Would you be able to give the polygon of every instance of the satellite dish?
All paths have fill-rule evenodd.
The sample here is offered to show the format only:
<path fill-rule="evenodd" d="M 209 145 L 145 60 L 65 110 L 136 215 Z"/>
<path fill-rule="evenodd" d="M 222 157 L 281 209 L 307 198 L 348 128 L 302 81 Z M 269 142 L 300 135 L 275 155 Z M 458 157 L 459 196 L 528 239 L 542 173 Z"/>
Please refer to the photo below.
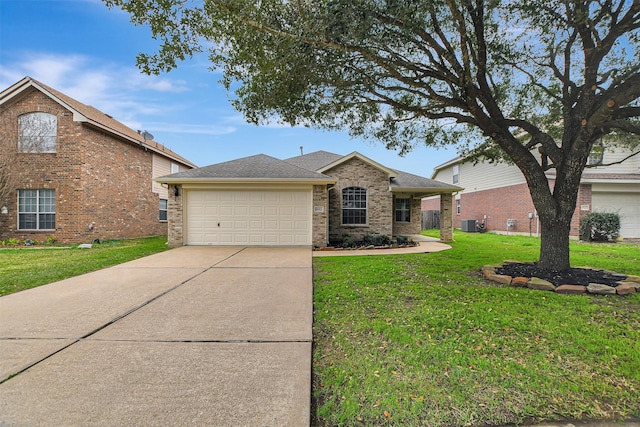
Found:
<path fill-rule="evenodd" d="M 150 133 L 145 130 L 141 135 L 142 135 L 145 141 L 149 140 L 153 140 L 154 136 Z"/>

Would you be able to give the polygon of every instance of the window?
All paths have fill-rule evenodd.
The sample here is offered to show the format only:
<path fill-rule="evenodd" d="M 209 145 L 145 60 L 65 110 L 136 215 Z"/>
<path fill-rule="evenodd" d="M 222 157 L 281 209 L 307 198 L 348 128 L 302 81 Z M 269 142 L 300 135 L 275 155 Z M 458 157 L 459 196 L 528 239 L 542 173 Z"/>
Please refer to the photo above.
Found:
<path fill-rule="evenodd" d="M 461 201 L 460 199 L 456 199 L 456 214 L 460 215 L 461 211 Z"/>
<path fill-rule="evenodd" d="M 51 114 L 39 112 L 22 114 L 18 119 L 18 148 L 20 152 L 29 153 L 56 153 L 57 122 L 57 117 Z"/>
<path fill-rule="evenodd" d="M 162 221 L 167 221 L 168 219 L 168 200 L 166 199 L 160 199 L 159 204 L 159 220 Z"/>
<path fill-rule="evenodd" d="M 23 230 L 55 230 L 55 215 L 56 211 L 55 194 L 55 190 L 48 190 L 42 189 L 40 190 L 18 190 L 18 229 Z"/>
<path fill-rule="evenodd" d="M 178 164 L 172 163 L 171 164 L 171 173 L 178 173 L 180 171 L 179 166 Z"/>
<path fill-rule="evenodd" d="M 367 193 L 366 189 L 358 187 L 348 187 L 343 190 L 342 195 L 342 223 L 345 225 L 363 225 L 367 223 Z"/>
<path fill-rule="evenodd" d="M 395 201 L 395 222 L 410 222 L 411 198 L 397 198 Z"/>
<path fill-rule="evenodd" d="M 591 166 L 595 166 L 599 165 L 603 163 L 604 149 L 602 145 L 600 144 L 594 144 L 588 158 L 587 165 Z"/>
<path fill-rule="evenodd" d="M 453 184 L 457 184 L 459 181 L 459 165 L 454 165 L 453 168 Z"/>

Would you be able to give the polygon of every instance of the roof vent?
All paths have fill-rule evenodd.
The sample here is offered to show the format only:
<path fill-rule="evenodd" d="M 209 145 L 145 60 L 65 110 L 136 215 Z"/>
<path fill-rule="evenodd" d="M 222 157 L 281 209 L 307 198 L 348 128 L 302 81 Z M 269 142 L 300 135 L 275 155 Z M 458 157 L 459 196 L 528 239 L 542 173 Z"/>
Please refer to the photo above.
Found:
<path fill-rule="evenodd" d="M 154 138 L 154 136 L 152 134 L 145 130 L 145 131 L 141 133 L 141 134 L 145 141 L 149 140 L 153 140 Z"/>

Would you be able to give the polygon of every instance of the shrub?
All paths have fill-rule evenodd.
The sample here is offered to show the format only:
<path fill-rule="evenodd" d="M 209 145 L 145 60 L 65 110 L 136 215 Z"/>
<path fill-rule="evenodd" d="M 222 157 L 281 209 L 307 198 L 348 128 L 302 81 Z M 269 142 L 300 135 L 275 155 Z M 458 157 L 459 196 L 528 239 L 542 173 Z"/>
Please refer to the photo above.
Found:
<path fill-rule="evenodd" d="M 383 246 L 392 244 L 392 240 L 389 236 L 380 234 L 366 234 L 363 239 L 365 245 Z"/>
<path fill-rule="evenodd" d="M 57 238 L 53 236 L 47 236 L 46 239 L 46 244 L 51 245 L 57 242 Z"/>
<path fill-rule="evenodd" d="M 587 241 L 614 241 L 619 237 L 620 225 L 620 217 L 618 213 L 592 212 L 581 218 L 580 233 L 581 239 Z"/>
<path fill-rule="evenodd" d="M 343 234 L 342 247 L 345 248 L 356 247 L 356 242 L 354 238 L 352 236 L 345 234 L 344 236 Z"/>
<path fill-rule="evenodd" d="M 407 236 L 401 236 L 401 235 L 396 237 L 396 240 L 399 245 L 404 245 L 408 244 L 409 240 Z"/>

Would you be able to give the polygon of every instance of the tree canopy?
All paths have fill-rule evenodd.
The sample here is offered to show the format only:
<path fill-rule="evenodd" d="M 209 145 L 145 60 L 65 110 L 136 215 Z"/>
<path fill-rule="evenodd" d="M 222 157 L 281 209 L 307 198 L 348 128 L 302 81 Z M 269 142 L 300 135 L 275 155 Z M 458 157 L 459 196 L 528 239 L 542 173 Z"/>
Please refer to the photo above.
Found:
<path fill-rule="evenodd" d="M 203 0 L 104 0 L 108 6 L 118 6 L 131 13 L 134 24 L 148 24 L 161 43 L 158 52 L 138 55 L 138 66 L 147 73 L 167 72 L 197 52 L 208 51 L 213 68 L 222 69 L 224 86 L 235 94 L 231 102 L 250 122 L 259 123 L 278 120 L 295 125 L 347 130 L 354 136 L 373 138 L 404 154 L 419 143 L 431 146 L 457 145 L 466 153 L 480 153 L 488 158 L 505 157 L 516 163 L 525 176 L 544 228 L 560 233 L 556 219 L 562 217 L 563 224 L 575 207 L 579 181 L 593 145 L 610 133 L 626 143 L 637 144 L 640 136 L 640 0 L 530 0 L 525 2 L 505 0 Z M 545 171 L 556 169 L 556 184 L 551 191 Z M 568 228 L 567 251 L 560 264 L 568 267 Z"/>

